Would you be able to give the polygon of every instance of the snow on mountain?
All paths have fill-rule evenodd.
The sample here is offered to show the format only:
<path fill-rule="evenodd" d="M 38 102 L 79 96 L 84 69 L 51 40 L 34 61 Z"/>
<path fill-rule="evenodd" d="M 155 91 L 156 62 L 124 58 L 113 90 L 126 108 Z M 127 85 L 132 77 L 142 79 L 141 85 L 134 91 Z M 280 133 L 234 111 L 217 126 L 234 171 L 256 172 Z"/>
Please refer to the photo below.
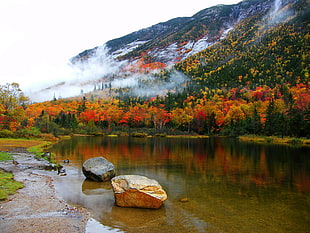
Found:
<path fill-rule="evenodd" d="M 128 44 L 125 44 L 125 46 L 111 53 L 112 57 L 115 59 L 120 56 L 122 56 L 131 52 L 138 47 L 141 46 L 147 42 L 148 41 L 135 41 Z"/>

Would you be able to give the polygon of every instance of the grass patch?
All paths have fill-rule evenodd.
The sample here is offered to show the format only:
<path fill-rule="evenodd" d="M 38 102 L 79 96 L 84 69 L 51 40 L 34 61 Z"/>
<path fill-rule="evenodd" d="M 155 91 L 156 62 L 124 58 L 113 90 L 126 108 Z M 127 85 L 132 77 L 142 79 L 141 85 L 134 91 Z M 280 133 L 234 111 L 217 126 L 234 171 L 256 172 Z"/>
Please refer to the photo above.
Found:
<path fill-rule="evenodd" d="M 170 138 L 191 138 L 195 139 L 202 138 L 209 138 L 209 136 L 203 135 L 168 135 L 165 137 Z"/>
<path fill-rule="evenodd" d="M 23 148 L 27 149 L 27 151 L 35 155 L 37 159 L 42 157 L 40 156 L 51 146 L 52 146 L 54 141 L 49 141 L 34 139 L 22 139 L 0 138 L 0 151 L 9 151 L 15 148 Z M 45 157 L 45 159 L 52 163 L 54 163 L 53 159 L 52 157 L 48 158 Z"/>
<path fill-rule="evenodd" d="M 0 163 L 2 161 L 13 160 L 13 158 L 11 154 L 4 152 L 0 152 Z"/>
<path fill-rule="evenodd" d="M 288 142 L 289 144 L 296 145 L 302 145 L 304 143 L 302 139 L 298 138 L 292 138 L 294 139 L 289 139 Z"/>
<path fill-rule="evenodd" d="M 71 139 L 71 136 L 69 135 L 62 135 L 64 136 L 59 136 L 60 138 L 66 140 Z"/>
<path fill-rule="evenodd" d="M 149 135 L 146 133 L 135 132 L 130 135 L 133 137 L 138 137 L 141 138 L 146 137 Z"/>
<path fill-rule="evenodd" d="M 37 156 L 41 155 L 48 147 L 52 145 L 52 142 L 42 140 L 32 139 L 20 139 L 4 138 L 0 138 L 0 150 L 5 151 L 9 151 L 15 148 L 26 148 L 28 152 L 35 154 Z M 14 194 L 17 190 L 24 187 L 23 183 L 14 180 L 14 174 L 6 172 L 0 169 L 0 200 L 6 200 L 10 194 Z M 13 160 L 12 155 L 6 152 L 0 152 L 0 162 L 2 161 Z"/>
<path fill-rule="evenodd" d="M 19 182 L 14 180 L 14 175 L 11 173 L 5 172 L 1 170 L 0 171 L 0 200 L 5 200 L 7 199 L 9 194 L 14 194 L 16 191 L 17 190 L 24 187 L 23 183 Z"/>
<path fill-rule="evenodd" d="M 42 142 L 42 143 L 35 146 L 33 146 L 27 149 L 27 151 L 33 154 L 34 154 L 36 159 L 40 159 L 42 158 L 46 160 L 51 163 L 55 164 L 56 166 L 60 166 L 60 164 L 57 164 L 55 161 L 55 156 L 54 154 L 50 154 L 50 156 L 43 157 L 44 151 L 46 151 L 49 147 L 53 145 L 53 143 L 45 141 Z"/>
<path fill-rule="evenodd" d="M 44 140 L 30 139 L 20 139 L 4 138 L 0 138 L 0 151 L 7 151 L 11 150 L 15 148 L 29 148 L 35 146 L 36 146 L 45 142 Z"/>
<path fill-rule="evenodd" d="M 18 139 L 4 138 L 0 138 L 0 151 L 7 151 L 11 150 L 15 148 L 25 148 L 29 152 L 37 155 L 38 154 L 43 153 L 43 151 L 53 144 L 52 142 L 43 140 L 33 139 Z"/>
<path fill-rule="evenodd" d="M 41 141 L 41 143 L 37 145 L 31 147 L 27 149 L 27 151 L 33 154 L 34 154 L 36 159 L 42 159 L 42 158 L 55 165 L 55 168 L 61 168 L 62 166 L 61 164 L 57 163 L 56 164 L 55 158 L 55 154 L 51 153 L 50 154 L 49 156 L 43 156 L 44 152 L 48 150 L 47 149 L 53 145 L 53 143 L 49 141 Z"/>
<path fill-rule="evenodd" d="M 167 134 L 163 133 L 158 133 L 153 136 L 157 137 L 167 137 Z"/>
<path fill-rule="evenodd" d="M 45 150 L 49 148 L 52 144 L 51 142 L 43 141 L 41 141 L 40 144 L 35 145 L 28 148 L 27 151 L 33 154 L 37 155 L 41 155 L 44 151 Z"/>
<path fill-rule="evenodd" d="M 14 175 L 11 173 L 6 172 L 1 169 L 0 170 L 0 200 L 5 200 L 7 199 L 9 194 L 14 194 L 16 190 L 24 187 L 23 183 L 15 181 L 14 179 Z M 0 162 L 2 161 L 13 160 L 13 158 L 11 154 L 4 152 L 0 152 Z"/>
<path fill-rule="evenodd" d="M 280 144 L 299 145 L 304 145 L 302 146 L 308 145 L 309 147 L 310 143 L 310 139 L 300 138 L 285 137 L 267 136 L 248 135 L 243 135 L 245 136 L 238 136 L 239 140 L 244 141 L 254 142 L 259 143 Z"/>

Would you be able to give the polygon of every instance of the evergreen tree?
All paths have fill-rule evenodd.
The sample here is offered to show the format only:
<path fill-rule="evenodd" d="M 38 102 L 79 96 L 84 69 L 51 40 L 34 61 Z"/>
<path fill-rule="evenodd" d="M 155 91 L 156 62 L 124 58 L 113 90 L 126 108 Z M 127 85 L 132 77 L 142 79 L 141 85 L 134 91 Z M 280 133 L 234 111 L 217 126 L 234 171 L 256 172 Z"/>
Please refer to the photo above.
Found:
<path fill-rule="evenodd" d="M 304 115 L 303 114 L 301 110 L 291 107 L 288 111 L 288 132 L 289 136 L 299 137 L 304 136 L 303 134 L 303 130 L 305 127 Z"/>
<path fill-rule="evenodd" d="M 266 114 L 266 118 L 264 130 L 265 134 L 269 136 L 273 135 L 277 132 L 279 116 L 278 112 L 276 112 L 276 109 L 274 101 L 272 101 L 274 100 L 270 101 L 267 107 Z"/>

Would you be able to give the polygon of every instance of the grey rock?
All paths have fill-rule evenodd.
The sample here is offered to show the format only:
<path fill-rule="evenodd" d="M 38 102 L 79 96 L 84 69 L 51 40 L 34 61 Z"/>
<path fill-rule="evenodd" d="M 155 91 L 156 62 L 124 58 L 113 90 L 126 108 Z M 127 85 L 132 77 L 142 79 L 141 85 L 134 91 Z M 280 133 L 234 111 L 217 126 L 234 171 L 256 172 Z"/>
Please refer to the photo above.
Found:
<path fill-rule="evenodd" d="M 102 157 L 97 157 L 86 160 L 83 164 L 82 169 L 83 173 L 86 177 L 87 178 L 94 181 L 100 181 L 98 182 L 108 181 L 114 177 L 115 175 L 115 169 L 113 164 L 104 158 Z"/>

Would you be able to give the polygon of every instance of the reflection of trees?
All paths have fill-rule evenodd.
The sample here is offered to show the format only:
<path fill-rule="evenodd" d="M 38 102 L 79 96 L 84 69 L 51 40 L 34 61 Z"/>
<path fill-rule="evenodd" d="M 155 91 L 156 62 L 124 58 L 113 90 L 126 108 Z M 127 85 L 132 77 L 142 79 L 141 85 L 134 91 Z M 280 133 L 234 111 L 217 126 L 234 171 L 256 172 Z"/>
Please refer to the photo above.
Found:
<path fill-rule="evenodd" d="M 180 168 L 183 172 L 182 176 L 193 177 L 207 183 L 210 177 L 216 177 L 225 180 L 230 183 L 243 185 L 247 186 L 253 184 L 257 186 L 280 185 L 285 181 L 292 186 L 296 184 L 296 188 L 301 191 L 309 190 L 309 163 L 299 151 L 303 149 L 284 147 L 286 146 L 269 146 L 241 143 L 235 140 L 214 138 L 207 139 L 178 139 L 156 138 L 142 138 L 120 137 L 116 138 L 104 137 L 76 137 L 69 141 L 63 141 L 55 146 L 54 150 L 61 159 L 67 158 L 73 161 L 84 161 L 92 157 L 103 156 L 117 166 L 129 168 L 134 168 L 145 166 L 149 168 L 159 166 L 167 172 L 174 167 Z M 293 151 L 293 159 L 290 153 Z"/>

